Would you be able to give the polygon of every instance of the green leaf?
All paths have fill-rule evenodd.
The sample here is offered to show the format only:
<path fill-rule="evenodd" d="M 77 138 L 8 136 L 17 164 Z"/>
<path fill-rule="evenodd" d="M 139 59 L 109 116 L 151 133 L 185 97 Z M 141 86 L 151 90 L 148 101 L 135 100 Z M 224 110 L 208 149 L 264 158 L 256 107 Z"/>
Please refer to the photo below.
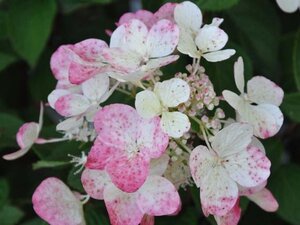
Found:
<path fill-rule="evenodd" d="M 51 0 L 30 0 L 22 1 L 14 0 L 10 1 L 8 15 L 8 32 L 10 40 L 14 48 L 19 55 L 31 65 L 29 66 L 34 66 L 40 55 L 47 41 L 49 35 L 51 31 L 52 25 L 56 11 L 56 5 L 55 1 Z"/>
<path fill-rule="evenodd" d="M 73 12 L 73 11 L 81 8 L 86 7 L 92 4 L 107 4 L 112 2 L 112 0 L 60 0 L 60 5 L 63 13 L 69 13 Z"/>
<path fill-rule="evenodd" d="M 7 13 L 3 11 L 0 11 L 0 39 L 5 39 L 7 36 Z"/>
<path fill-rule="evenodd" d="M 99 206 L 95 204 L 86 204 L 84 208 L 85 213 L 85 217 L 87 224 L 88 225 L 107 225 L 111 224 L 109 222 L 108 216 L 103 214 L 102 212 L 104 212 L 104 208 Z"/>
<path fill-rule="evenodd" d="M 22 124 L 23 122 L 18 118 L 9 114 L 4 113 L 0 113 L 0 147 L 16 146 L 16 134 L 19 128 Z"/>
<path fill-rule="evenodd" d="M 214 11 L 218 11 L 230 8 L 239 2 L 239 0 L 196 0 L 195 2 L 199 7 L 202 10 Z"/>
<path fill-rule="evenodd" d="M 293 93 L 289 94 L 286 94 L 283 101 L 282 106 L 281 106 L 285 114 L 292 120 L 296 122 L 300 122 L 300 93 Z"/>
<path fill-rule="evenodd" d="M 1 225 L 15 225 L 21 220 L 24 215 L 24 214 L 20 209 L 10 205 L 5 205 L 0 211 L 0 217 Z"/>
<path fill-rule="evenodd" d="M 293 54 L 293 67 L 294 75 L 296 83 L 298 90 L 300 90 L 300 29 L 297 33 L 296 38 L 294 43 Z"/>
<path fill-rule="evenodd" d="M 7 180 L 1 178 L 0 181 L 0 208 L 2 207 L 7 200 L 8 199 L 9 191 L 9 186 Z"/>
<path fill-rule="evenodd" d="M 272 168 L 271 166 L 272 171 L 274 171 L 278 169 L 280 167 L 283 155 L 283 151 L 284 147 L 283 144 L 280 139 L 272 138 L 263 142 L 264 148 L 265 146 L 267 156 L 270 160 L 272 164 Z"/>
<path fill-rule="evenodd" d="M 40 219 L 33 219 L 29 221 L 27 221 L 21 224 L 22 225 L 46 225 L 48 224 L 44 221 Z"/>
<path fill-rule="evenodd" d="M 81 172 L 79 173 L 76 172 L 79 170 L 79 167 L 73 167 L 69 172 L 67 180 L 68 185 L 73 189 L 74 189 L 80 192 L 85 192 L 82 185 L 81 180 Z"/>
<path fill-rule="evenodd" d="M 283 219 L 295 225 L 299 225 L 300 217 L 300 206 L 299 202 L 300 196 L 300 167 L 296 165 L 286 165 L 278 170 L 273 176 L 269 183 L 269 186 L 277 200 L 279 204 L 279 208 L 277 212 Z"/>
<path fill-rule="evenodd" d="M 0 52 L 0 71 L 4 69 L 9 65 L 17 60 L 18 59 L 14 56 L 9 54 L 3 53 Z"/>
<path fill-rule="evenodd" d="M 39 161 L 33 164 L 33 170 L 35 170 L 45 168 L 52 168 L 64 166 L 71 164 L 69 162 L 55 161 Z"/>

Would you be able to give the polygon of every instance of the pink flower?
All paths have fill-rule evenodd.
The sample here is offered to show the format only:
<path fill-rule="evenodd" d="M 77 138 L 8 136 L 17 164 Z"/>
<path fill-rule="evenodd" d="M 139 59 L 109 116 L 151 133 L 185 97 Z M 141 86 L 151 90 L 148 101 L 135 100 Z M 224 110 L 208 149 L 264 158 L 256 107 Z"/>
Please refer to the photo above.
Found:
<path fill-rule="evenodd" d="M 112 225 L 135 225 L 142 224 L 147 225 L 154 224 L 154 216 L 170 215 L 176 212 L 180 206 L 180 198 L 176 189 L 172 183 L 166 179 L 158 175 L 150 175 L 145 182 L 136 192 L 130 193 L 124 192 L 120 190 L 113 184 L 108 175 L 104 170 L 97 170 L 85 169 L 81 178 L 83 186 L 87 193 L 93 198 L 101 200 L 104 199 L 106 207 L 108 211 L 110 219 Z"/>
<path fill-rule="evenodd" d="M 58 48 L 52 55 L 50 63 L 51 69 L 55 77 L 58 81 L 57 88 L 61 89 L 64 88 L 69 88 L 75 86 L 72 84 L 79 84 L 88 79 L 92 77 L 105 71 L 106 67 L 103 63 L 102 50 L 108 47 L 104 41 L 97 39 L 88 39 L 72 45 L 63 45 Z"/>
<path fill-rule="evenodd" d="M 149 29 L 157 22 L 162 19 L 166 19 L 174 23 L 174 9 L 177 4 L 175 3 L 166 3 L 159 8 L 157 12 L 153 13 L 149 11 L 145 10 L 139 10 L 133 13 L 129 12 L 122 15 L 118 22 L 115 25 L 120 26 L 125 23 L 128 23 L 130 20 L 135 19 L 142 21 L 147 27 Z"/>
<path fill-rule="evenodd" d="M 226 215 L 222 216 L 214 216 L 215 219 L 217 223 L 217 225 L 237 225 L 240 219 L 241 215 L 241 208 L 239 206 L 239 200 L 237 200 L 236 204 L 234 206 Z"/>
<path fill-rule="evenodd" d="M 36 189 L 32 197 L 33 208 L 38 215 L 44 220 L 51 225 L 86 225 L 83 213 L 82 204 L 75 194 L 59 179 L 54 177 L 51 177 L 44 180 Z"/>
<path fill-rule="evenodd" d="M 160 157 L 165 151 L 168 145 L 168 135 L 163 132 L 160 126 L 160 120 L 158 116 L 151 119 L 145 119 L 139 116 L 135 109 L 129 106 L 122 104 L 111 104 L 98 111 L 95 117 L 94 124 L 98 136 L 88 156 L 86 167 L 93 169 L 105 169 L 115 185 L 123 191 L 128 192 L 135 192 L 145 181 L 149 172 L 150 159 Z"/>

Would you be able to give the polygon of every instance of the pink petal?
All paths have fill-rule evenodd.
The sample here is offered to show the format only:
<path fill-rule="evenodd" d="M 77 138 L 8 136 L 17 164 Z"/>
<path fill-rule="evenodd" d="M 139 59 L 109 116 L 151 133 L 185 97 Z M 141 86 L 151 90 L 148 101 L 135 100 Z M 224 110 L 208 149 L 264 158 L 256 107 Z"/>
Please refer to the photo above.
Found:
<path fill-rule="evenodd" d="M 163 57 L 168 55 L 172 53 L 175 49 L 178 43 L 179 39 L 179 28 L 175 24 L 170 21 L 163 19 L 154 24 L 150 30 L 148 35 L 146 44 L 147 44 L 148 51 L 149 57 Z"/>
<path fill-rule="evenodd" d="M 65 95 L 70 94 L 70 92 L 64 89 L 56 89 L 52 91 L 48 96 L 48 102 L 50 106 L 54 109 L 55 109 L 55 104 L 57 100 L 61 97 Z"/>
<path fill-rule="evenodd" d="M 87 158 L 87 163 L 86 161 L 85 167 L 89 168 L 90 169 L 100 169 L 100 170 L 104 169 L 110 157 L 115 154 L 119 154 L 120 150 L 119 152 L 120 149 L 111 145 L 109 145 L 105 142 L 101 141 L 98 135 L 98 137 L 95 141 L 93 146 L 90 151 Z"/>
<path fill-rule="evenodd" d="M 103 194 L 104 190 L 107 186 L 107 185 L 111 184 L 111 181 L 108 175 L 105 171 L 101 170 L 97 170 L 85 169 L 82 174 L 81 177 L 81 181 L 85 191 L 88 192 L 86 193 L 92 197 L 92 198 L 100 200 L 103 200 Z"/>
<path fill-rule="evenodd" d="M 14 160 L 21 157 L 27 153 L 30 149 L 30 147 L 28 147 L 20 149 L 15 152 L 7 154 L 3 156 L 3 159 L 8 160 Z"/>
<path fill-rule="evenodd" d="M 242 186 L 247 187 L 253 187 L 261 184 L 266 181 L 270 174 L 270 169 L 271 163 L 269 160 L 261 150 L 253 146 L 249 146 L 246 151 L 242 151 L 238 153 L 228 157 L 224 159 L 224 165 L 230 176 L 234 180 Z"/>
<path fill-rule="evenodd" d="M 275 212 L 278 208 L 279 207 L 278 203 L 272 194 L 268 189 L 265 188 L 260 191 L 248 196 L 247 196 L 250 200 L 254 202 L 260 207 L 264 210 L 268 212 Z"/>
<path fill-rule="evenodd" d="M 154 216 L 146 215 L 144 215 L 140 224 L 141 225 L 154 225 L 155 224 L 155 220 Z"/>
<path fill-rule="evenodd" d="M 61 181 L 55 177 L 51 177 L 44 180 L 36 189 L 32 197 L 33 207 L 36 213 L 44 220 L 53 225 L 85 225 L 83 214 L 82 205 L 80 202 L 66 185 Z"/>
<path fill-rule="evenodd" d="M 166 19 L 174 23 L 175 23 L 174 16 L 174 10 L 177 4 L 178 3 L 174 3 L 168 2 L 161 6 L 157 12 L 156 11 L 154 15 L 155 19 L 155 23 L 156 22 L 162 19 Z"/>
<path fill-rule="evenodd" d="M 175 187 L 171 182 L 164 178 L 159 176 L 150 176 L 146 181 L 144 185 L 138 190 L 137 195 L 137 203 L 142 212 L 146 214 L 156 216 L 169 215 L 175 213 L 180 206 L 180 198 L 178 193 Z"/>
<path fill-rule="evenodd" d="M 119 26 L 125 23 L 131 22 L 130 21 L 130 20 L 135 19 L 142 21 L 148 28 L 151 28 L 153 24 L 153 18 L 154 16 L 152 12 L 145 10 L 139 10 L 134 13 L 126 13 L 122 15 L 117 24 L 117 26 Z"/>
<path fill-rule="evenodd" d="M 126 155 L 115 156 L 109 160 L 105 168 L 111 179 L 114 184 L 120 189 L 125 192 L 130 192 L 128 193 L 134 192 L 140 188 L 144 183 L 146 179 L 149 172 L 150 160 L 142 154 L 138 154 L 131 157 L 125 156 Z"/>
<path fill-rule="evenodd" d="M 67 117 L 79 115 L 84 112 L 89 108 L 90 104 L 90 103 L 84 96 L 77 94 L 67 94 L 69 95 L 60 96 L 55 103 L 55 110 L 60 114 Z"/>
<path fill-rule="evenodd" d="M 38 138 L 39 132 L 39 124 L 35 122 L 30 122 L 23 124 L 19 129 L 16 136 L 16 137 L 18 145 L 22 148 L 31 147 L 34 143 L 37 138 Z"/>
<path fill-rule="evenodd" d="M 239 201 L 237 201 L 237 203 L 235 205 L 226 215 L 222 216 L 219 217 L 215 216 L 216 221 L 218 225 L 237 225 L 240 219 L 241 215 L 241 208 L 239 206 Z"/>
<path fill-rule="evenodd" d="M 133 194 L 123 192 L 117 188 L 113 185 L 109 185 L 104 191 L 104 199 L 105 203 L 110 219 L 111 224 L 114 225 L 139 225 L 143 217 L 143 214 L 140 210 L 136 202 L 136 198 L 135 193 L 131 193 Z"/>
<path fill-rule="evenodd" d="M 239 186 L 239 195 L 242 196 L 246 196 L 251 195 L 262 190 L 266 186 L 267 182 L 266 180 L 265 182 L 264 182 L 261 184 L 257 186 L 251 187 L 247 187 Z"/>
<path fill-rule="evenodd" d="M 276 84 L 268 79 L 262 76 L 256 76 L 254 77 L 248 81 L 247 86 L 247 93 L 250 100 L 258 104 L 264 104 L 262 103 L 272 104 L 278 106 L 282 103 L 283 98 L 284 94 L 283 90 Z"/>

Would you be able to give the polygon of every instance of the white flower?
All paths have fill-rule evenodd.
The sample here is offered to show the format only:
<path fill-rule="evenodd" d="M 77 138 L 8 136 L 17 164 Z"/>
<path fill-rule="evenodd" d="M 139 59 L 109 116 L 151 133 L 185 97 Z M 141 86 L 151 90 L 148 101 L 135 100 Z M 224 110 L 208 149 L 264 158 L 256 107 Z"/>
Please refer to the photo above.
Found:
<path fill-rule="evenodd" d="M 251 79 L 247 82 L 247 93 L 244 92 L 245 81 L 244 80 L 244 67 L 242 58 L 240 57 L 234 66 L 234 70 L 235 82 L 237 87 L 241 94 L 240 96 L 232 92 L 227 90 L 223 91 L 223 95 L 225 100 L 237 111 L 237 120 L 250 123 L 254 128 L 254 135 L 260 138 L 266 138 L 270 137 L 274 135 L 278 132 L 281 127 L 283 123 L 283 115 L 278 106 L 282 103 L 284 92 L 283 94 L 283 90 L 274 83 L 266 78 L 261 76 L 256 76 Z"/>
<path fill-rule="evenodd" d="M 227 59 L 235 54 L 235 50 L 231 49 L 221 50 L 226 44 L 228 40 L 228 36 L 219 26 L 224 20 L 219 18 L 214 18 L 211 24 L 205 25 L 201 28 L 202 24 L 202 14 L 199 8 L 194 3 L 187 1 L 175 6 L 174 15 L 175 20 L 179 27 L 180 31 L 179 41 L 178 45 L 178 49 L 181 53 L 189 55 L 190 57 L 197 58 L 204 57 L 207 61 L 214 62 L 221 61 Z"/>
<path fill-rule="evenodd" d="M 161 115 L 161 125 L 163 130 L 170 136 L 175 138 L 179 138 L 186 132 L 190 129 L 190 123 L 188 117 L 184 114 L 180 112 L 176 111 L 169 112 L 168 108 L 172 108 L 177 106 L 182 103 L 186 102 L 189 98 L 190 94 L 190 88 L 188 84 L 184 80 L 177 78 L 173 78 L 166 81 L 155 83 L 154 91 L 146 90 L 140 92 L 136 95 L 135 106 L 137 111 L 142 117 L 147 118 L 152 118 L 156 116 Z"/>
<path fill-rule="evenodd" d="M 266 181 L 270 173 L 270 169 L 271 163 L 262 151 L 257 147 L 250 144 L 252 139 L 253 130 L 250 124 L 234 123 L 220 131 L 215 135 L 209 148 L 201 145 L 195 148 L 192 152 L 190 158 L 190 167 L 192 176 L 196 184 L 200 189 L 201 204 L 205 215 L 212 214 L 216 216 L 224 216 L 233 208 L 239 196 L 238 184 L 245 187 L 253 187 L 261 184 Z"/>
<path fill-rule="evenodd" d="M 287 13 L 291 13 L 296 12 L 297 9 L 300 9 L 300 0 L 276 0 L 276 1 L 278 5 L 283 11 Z"/>

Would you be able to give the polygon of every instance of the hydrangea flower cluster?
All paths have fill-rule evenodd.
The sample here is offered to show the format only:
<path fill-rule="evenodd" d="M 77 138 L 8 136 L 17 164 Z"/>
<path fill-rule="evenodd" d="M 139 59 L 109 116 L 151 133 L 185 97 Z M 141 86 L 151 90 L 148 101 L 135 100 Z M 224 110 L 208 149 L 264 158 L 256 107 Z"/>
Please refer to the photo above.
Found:
<path fill-rule="evenodd" d="M 81 181 L 86 193 L 72 192 L 60 179 L 53 177 L 47 178 L 36 189 L 32 197 L 33 207 L 36 213 L 51 225 L 85 225 L 83 206 L 90 198 L 104 201 L 112 225 L 154 225 L 154 216 L 176 215 L 182 207 L 178 189 L 185 189 L 194 184 L 199 188 L 202 209 L 205 216 L 213 215 L 218 225 L 237 225 L 241 216 L 240 197 L 245 196 L 268 212 L 276 211 L 278 207 L 277 201 L 266 187 L 271 164 L 259 139 L 269 138 L 277 134 L 283 123 L 283 115 L 279 108 L 283 98 L 283 90 L 274 83 L 263 76 L 255 76 L 248 81 L 245 87 L 243 58 L 239 57 L 234 66 L 234 77 L 239 94 L 224 89 L 221 96 L 217 96 L 213 85 L 200 62 L 202 58 L 211 63 L 228 59 L 236 53 L 234 49 L 223 49 L 228 41 L 228 35 L 219 27 L 224 19 L 214 18 L 210 24 L 203 24 L 201 10 L 192 2 L 186 1 L 178 4 L 167 3 L 154 13 L 144 10 L 124 14 L 116 24 L 117 28 L 110 33 L 110 44 L 98 39 L 88 39 L 75 44 L 62 45 L 52 55 L 50 65 L 57 82 L 56 88 L 48 95 L 48 105 L 64 118 L 57 126 L 57 131 L 64 133 L 62 138 L 46 140 L 38 137 L 42 127 L 43 105 L 39 123 L 32 122 L 24 124 L 17 134 L 17 141 L 21 150 L 2 157 L 7 160 L 12 160 L 23 156 L 35 144 L 72 140 L 84 142 L 94 142 L 87 156 L 73 160 L 84 169 L 81 175 Z M 180 71 L 168 80 L 159 69 L 176 62 L 181 54 L 191 60 L 185 71 Z M 134 107 L 121 103 L 108 104 L 107 102 L 115 91 L 128 94 L 135 100 Z M 225 120 L 225 113 L 219 106 L 219 101 L 226 101 L 236 112 L 236 118 Z"/>

